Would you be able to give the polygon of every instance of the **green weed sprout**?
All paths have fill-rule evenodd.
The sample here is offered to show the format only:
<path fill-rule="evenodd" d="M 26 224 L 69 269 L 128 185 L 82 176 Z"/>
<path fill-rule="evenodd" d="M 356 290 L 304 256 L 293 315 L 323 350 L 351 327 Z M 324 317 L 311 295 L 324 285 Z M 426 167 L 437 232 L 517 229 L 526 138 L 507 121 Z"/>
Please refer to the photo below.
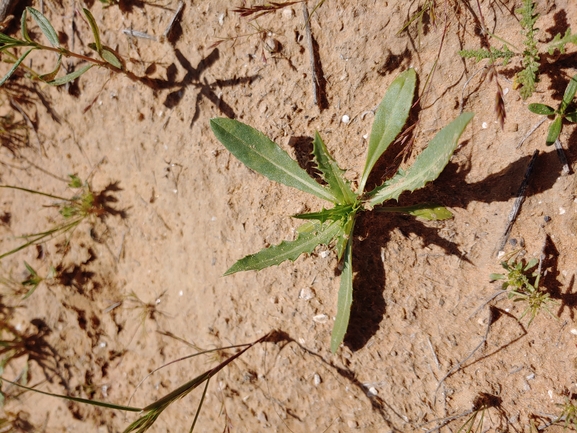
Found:
<path fill-rule="evenodd" d="M 562 421 L 564 421 L 564 426 L 565 430 L 570 424 L 577 432 L 577 403 L 573 397 L 571 396 L 566 398 L 566 402 L 562 405 L 557 405 L 561 407 L 562 411 L 559 417 L 555 421 L 555 423 Z"/>
<path fill-rule="evenodd" d="M 54 86 L 62 85 L 76 79 L 94 66 L 104 67 L 115 72 L 124 72 L 124 64 L 119 55 L 111 48 L 102 44 L 98 27 L 94 18 L 89 10 L 84 7 L 83 12 L 90 27 L 95 41 L 88 46 L 99 55 L 100 59 L 90 57 L 70 51 L 60 44 L 57 33 L 47 18 L 37 10 L 27 6 L 21 17 L 21 30 L 22 40 L 0 33 L 0 51 L 13 61 L 13 66 L 9 71 L 0 81 L 0 86 L 6 82 L 31 52 L 36 50 L 51 51 L 57 53 L 57 60 L 55 68 L 50 72 L 40 75 L 26 68 L 35 78 Z M 57 78 L 58 73 L 60 70 L 63 56 L 76 58 L 89 63 L 75 71 Z M 31 39 L 28 32 L 27 23 L 27 13 L 30 14 L 48 41 L 50 45 L 45 45 Z M 11 49 L 26 49 L 19 57 L 12 54 Z"/>
<path fill-rule="evenodd" d="M 504 43 L 501 50 L 492 48 L 475 50 L 467 49 L 458 52 L 463 58 L 473 58 L 478 62 L 484 59 L 489 59 L 489 64 L 494 64 L 497 59 L 502 59 L 502 66 L 506 66 L 513 57 L 522 57 L 521 61 L 523 69 L 515 75 L 514 88 L 519 87 L 519 91 L 523 99 L 530 97 L 535 90 L 538 79 L 540 55 L 545 52 L 552 56 L 555 52 L 565 53 L 567 44 L 577 45 L 577 34 L 572 34 L 571 29 L 567 28 L 564 34 L 559 33 L 547 44 L 543 47 L 538 47 L 537 35 L 539 30 L 536 25 L 539 15 L 536 11 L 534 0 L 523 0 L 522 6 L 515 11 L 520 17 L 521 32 L 525 36 L 523 50 L 512 51 L 509 46 L 516 48 L 494 34 L 488 34 Z"/>
<path fill-rule="evenodd" d="M 0 188 L 14 189 L 59 200 L 54 206 L 59 207 L 59 212 L 64 219 L 62 223 L 46 231 L 23 236 L 27 241 L 19 246 L 7 252 L 0 255 L 0 259 L 8 256 L 28 247 L 28 246 L 38 244 L 46 240 L 74 229 L 82 221 L 86 218 L 92 215 L 102 216 L 107 212 L 106 203 L 107 198 L 103 193 L 95 195 L 88 183 L 84 183 L 75 175 L 69 175 L 70 179 L 69 187 L 80 191 L 71 198 L 65 198 L 42 192 L 14 186 L 4 185 L 0 185 Z"/>
<path fill-rule="evenodd" d="M 24 280 L 21 283 L 22 286 L 27 289 L 27 291 L 21 300 L 24 300 L 31 296 L 41 283 L 47 280 L 51 280 L 56 274 L 56 269 L 51 266 L 48 275 L 45 277 L 40 276 L 35 269 L 24 260 L 24 264 L 30 275 Z"/>
<path fill-rule="evenodd" d="M 298 238 L 293 241 L 286 241 L 239 260 L 226 271 L 225 276 L 241 271 L 258 270 L 289 260 L 294 261 L 303 253 L 310 253 L 320 244 L 333 246 L 343 265 L 338 300 L 337 313 L 331 339 L 331 350 L 335 353 L 343 340 L 348 326 L 352 302 L 353 280 L 352 258 L 353 232 L 356 219 L 360 212 L 370 210 L 388 200 L 396 200 L 404 191 L 413 191 L 436 179 L 445 167 L 457 146 L 459 138 L 472 117 L 472 113 L 464 113 L 440 131 L 407 170 L 399 170 L 393 177 L 369 192 L 364 191 L 370 174 L 377 161 L 401 131 L 408 117 L 415 91 L 416 73 L 412 68 L 398 76 L 391 84 L 376 112 L 369 141 L 367 158 L 357 191 L 353 191 L 350 184 L 344 177 L 344 172 L 330 155 L 319 134 L 315 133 L 313 144 L 313 156 L 326 186 L 319 184 L 293 159 L 275 143 L 254 128 L 233 119 L 215 118 L 210 121 L 215 136 L 234 156 L 251 169 L 277 182 L 314 195 L 333 204 L 334 207 L 317 212 L 295 215 L 296 218 L 311 220 L 298 228 Z M 438 206 L 423 205 L 410 208 L 382 208 L 377 210 L 385 212 L 403 212 L 429 219 L 444 219 L 453 216 L 447 209 Z"/>
<path fill-rule="evenodd" d="M 538 270 L 531 272 L 540 262 L 536 259 L 532 259 L 527 262 L 525 260 L 516 258 L 516 253 L 507 261 L 501 262 L 501 266 L 508 272 L 505 274 L 494 273 L 490 275 L 491 281 L 504 280 L 501 287 L 507 294 L 508 298 L 513 300 L 513 302 L 525 302 L 527 306 L 519 319 L 520 321 L 529 313 L 530 318 L 528 323 L 528 327 L 540 311 L 543 309 L 554 317 L 548 306 L 555 304 L 554 300 L 550 298 L 550 295 L 539 288 L 539 284 L 541 275 Z"/>
<path fill-rule="evenodd" d="M 577 75 L 575 75 L 570 80 L 565 90 L 563 98 L 557 110 L 545 104 L 535 103 L 529 104 L 528 108 L 532 113 L 548 116 L 555 116 L 555 117 L 549 128 L 546 140 L 546 145 L 553 145 L 558 138 L 562 129 L 562 123 L 564 118 L 573 123 L 577 123 L 577 111 L 566 113 L 567 109 L 571 103 L 577 91 Z"/>

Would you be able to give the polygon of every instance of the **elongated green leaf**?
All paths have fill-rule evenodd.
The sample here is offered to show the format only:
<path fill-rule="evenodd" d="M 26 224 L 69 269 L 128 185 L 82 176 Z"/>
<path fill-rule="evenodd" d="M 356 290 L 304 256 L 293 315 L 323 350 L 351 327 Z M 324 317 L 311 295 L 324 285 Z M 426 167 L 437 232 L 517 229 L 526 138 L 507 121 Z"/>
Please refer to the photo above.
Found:
<path fill-rule="evenodd" d="M 555 143 L 559 136 L 562 128 L 562 120 L 563 118 L 561 116 L 557 116 L 551 124 L 548 130 L 548 134 L 546 140 L 546 145 L 551 145 Z"/>
<path fill-rule="evenodd" d="M 255 129 L 234 119 L 216 118 L 210 121 L 211 127 L 217 139 L 238 159 L 251 169 L 267 177 L 272 180 L 314 195 L 330 202 L 336 202 L 336 197 L 328 190 L 319 184 L 302 169 L 285 151 L 263 134 Z"/>
<path fill-rule="evenodd" d="M 528 105 L 528 109 L 532 112 L 536 114 L 545 115 L 551 115 L 555 114 L 555 109 L 547 105 L 539 103 L 533 103 Z"/>
<path fill-rule="evenodd" d="M 400 133 L 407 120 L 410 108 L 413 100 L 416 82 L 416 74 L 413 68 L 408 70 L 400 74 L 391 84 L 377 110 L 371 132 L 369 143 L 367 158 L 359 186 L 358 195 L 362 194 L 371 171 L 379 158 Z"/>
<path fill-rule="evenodd" d="M 52 72 L 45 74 L 41 75 L 39 78 L 44 81 L 47 82 L 54 80 L 60 69 L 61 65 L 61 63 L 62 55 L 59 55 L 57 61 L 56 67 L 55 68 Z"/>
<path fill-rule="evenodd" d="M 573 123 L 577 123 L 577 112 L 573 112 L 568 114 L 564 117 L 568 120 Z"/>
<path fill-rule="evenodd" d="M 352 236 L 350 236 L 347 243 L 343 262 L 344 266 L 341 276 L 340 287 L 338 296 L 337 313 L 331 337 L 331 352 L 335 353 L 344 339 L 348 326 L 350 318 L 350 312 L 353 299 L 353 281 L 352 258 Z"/>
<path fill-rule="evenodd" d="M 35 48 L 32 48 L 28 50 L 16 61 L 12 67 L 8 72 L 0 81 L 0 86 L 2 86 L 13 74 L 18 67 L 24 60 Z"/>
<path fill-rule="evenodd" d="M 391 179 L 369 193 L 371 197 L 368 203 L 372 206 L 380 204 L 389 199 L 397 199 L 403 191 L 413 191 L 423 187 L 429 182 L 436 179 L 445 167 L 457 146 L 460 137 L 465 128 L 473 117 L 473 113 L 463 113 L 456 119 L 442 129 L 431 141 L 426 148 L 417 158 L 411 167 L 404 171 L 400 171 Z"/>
<path fill-rule="evenodd" d="M 27 41 L 28 42 L 32 42 L 32 40 L 29 36 L 27 29 L 27 22 L 26 20 L 27 16 L 26 9 L 24 9 L 24 10 L 21 17 L 21 32 L 23 39 Z"/>
<path fill-rule="evenodd" d="M 84 8 L 83 7 L 83 12 L 86 17 L 94 37 L 95 45 L 95 49 L 100 55 L 102 52 L 102 46 L 100 38 L 99 31 L 96 21 L 91 13 L 88 9 Z"/>
<path fill-rule="evenodd" d="M 54 48 L 59 46 L 59 41 L 58 36 L 56 32 L 49 21 L 42 13 L 35 9 L 30 7 L 25 8 L 32 16 L 40 28 L 42 32 L 46 37 Z"/>
<path fill-rule="evenodd" d="M 377 212 L 396 212 L 409 214 L 413 216 L 423 218 L 429 220 L 444 220 L 452 218 L 453 214 L 445 207 L 434 204 L 418 204 L 418 205 L 402 207 L 378 207 L 373 210 Z"/>
<path fill-rule="evenodd" d="M 100 53 L 101 56 L 106 62 L 119 69 L 122 69 L 123 67 L 122 63 L 112 49 L 108 48 L 110 47 L 103 46 L 102 50 Z"/>
<path fill-rule="evenodd" d="M 559 111 L 560 114 L 564 114 L 566 109 L 572 101 L 577 91 L 577 74 L 571 78 L 568 84 L 564 93 L 564 94 Z"/>
<path fill-rule="evenodd" d="M 64 84 L 72 81 L 80 76 L 86 72 L 92 67 L 95 65 L 87 65 L 62 77 L 56 79 L 52 81 L 49 81 L 48 84 L 55 86 L 63 85 Z"/>
<path fill-rule="evenodd" d="M 322 223 L 328 220 L 334 221 L 343 220 L 349 220 L 350 215 L 354 214 L 358 210 L 359 206 L 346 204 L 347 205 L 337 205 L 333 208 L 329 209 L 324 209 L 319 212 L 308 213 L 293 215 L 294 218 L 313 220 L 318 220 Z"/>
<path fill-rule="evenodd" d="M 321 225 L 319 223 L 316 231 L 305 231 L 305 233 L 299 233 L 297 239 L 293 241 L 283 241 L 281 244 L 264 249 L 255 254 L 249 255 L 238 261 L 230 268 L 225 272 L 225 276 L 241 271 L 254 270 L 260 270 L 270 266 L 277 265 L 287 260 L 295 261 L 302 253 L 310 253 L 319 245 L 324 244 L 328 244 L 338 235 L 342 228 L 340 222 L 332 222 Z"/>
<path fill-rule="evenodd" d="M 331 191 L 336 198 L 339 204 L 347 204 L 354 203 L 356 199 L 356 196 L 351 189 L 350 184 L 344 177 L 344 170 L 340 169 L 335 161 L 331 156 L 318 132 L 315 132 L 315 135 L 313 143 L 313 154 L 318 168 L 322 174 L 323 178 L 327 183 Z"/>

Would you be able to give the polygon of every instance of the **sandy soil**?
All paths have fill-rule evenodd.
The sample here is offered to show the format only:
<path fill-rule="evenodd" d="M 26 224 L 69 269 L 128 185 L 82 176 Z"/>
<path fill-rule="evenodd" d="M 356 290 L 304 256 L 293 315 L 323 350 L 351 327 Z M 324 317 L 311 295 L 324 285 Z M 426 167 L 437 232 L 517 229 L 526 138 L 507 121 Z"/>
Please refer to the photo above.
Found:
<path fill-rule="evenodd" d="M 282 330 L 284 339 L 256 345 L 211 380 L 196 431 L 371 432 L 457 431 L 483 399 L 487 406 L 483 431 L 531 432 L 531 423 L 544 429 L 570 395 L 577 392 L 577 333 L 575 325 L 577 254 L 576 183 L 574 174 L 564 174 L 555 150 L 545 146 L 546 122 L 519 147 L 519 141 L 541 119 L 527 110 L 530 101 L 558 105 L 568 79 L 577 72 L 574 46 L 564 55 L 543 56 L 541 80 L 533 97 L 524 101 L 513 87 L 513 74 L 519 70 L 519 58 L 498 71 L 508 117 L 502 131 L 494 112 L 495 85 L 475 73 L 484 66 L 458 57 L 459 48 L 478 48 L 482 41 L 477 2 L 437 2 L 436 22 L 413 23 L 406 32 L 396 35 L 422 2 L 328 0 L 310 20 L 321 67 L 322 107 L 314 104 L 308 48 L 300 3 L 253 21 L 232 12 L 231 1 L 188 1 L 168 41 L 161 38 L 177 6 L 177 0 L 126 2 L 105 9 L 98 1 L 87 1 L 102 31 L 103 42 L 121 52 L 138 81 L 94 67 L 68 89 L 47 87 L 20 76 L 2 92 L 4 114 L 14 110 L 7 101 L 15 97 L 34 127 L 16 148 L 0 147 L 0 183 L 72 197 L 66 176 L 76 174 L 98 192 L 107 190 L 113 212 L 84 221 L 72 232 L 0 260 L 1 277 L 18 282 L 27 277 L 24 260 L 44 276 L 53 265 L 59 274 L 24 301 L 7 280 L 2 286 L 3 319 L 27 342 L 24 352 L 5 367 L 4 377 L 16 379 L 27 365 L 26 382 L 43 390 L 139 407 L 146 406 L 224 359 L 215 354 L 171 364 L 138 385 L 154 368 L 203 349 L 253 342 L 272 330 Z M 261 130 L 296 157 L 306 160 L 309 140 L 317 129 L 350 179 L 357 180 L 362 170 L 374 110 L 393 78 L 411 65 L 419 74 L 419 102 L 409 123 L 415 125 L 404 164 L 408 164 L 438 130 L 464 110 L 476 113 L 449 165 L 439 179 L 421 191 L 400 196 L 401 205 L 433 200 L 449 207 L 455 218 L 440 223 L 387 214 L 362 217 L 355 232 L 354 259 L 356 274 L 351 326 L 343 347 L 334 355 L 328 350 L 339 284 L 335 254 L 325 249 L 277 267 L 223 277 L 224 271 L 240 257 L 293 236 L 297 223 L 289 215 L 322 208 L 319 200 L 269 181 L 244 167 L 217 142 L 209 128 L 210 117 L 234 117 Z M 487 303 L 499 286 L 489 282 L 489 274 L 502 271 L 496 254 L 509 214 L 534 151 L 540 152 L 506 251 L 524 246 L 527 259 L 545 254 L 543 286 L 555 301 L 551 315 L 540 313 L 528 327 L 523 305 L 501 296 Z M 5 384 L 5 413 L 18 414 L 18 431 L 120 432 L 137 416 L 19 391 Z M 62 221 L 50 198 L 4 189 L 0 193 L 0 253 L 17 247 L 23 234 L 41 232 Z M 77 12 L 80 2 L 45 2 L 45 12 L 70 48 L 89 55 L 90 29 Z M 491 32 L 521 48 L 523 39 L 514 11 L 520 1 L 480 1 L 483 18 Z M 540 41 L 545 42 L 568 26 L 577 29 L 577 5 L 570 0 L 538 1 Z M 188 432 L 200 397 L 198 389 L 165 411 L 150 432 Z M 575 168 L 577 132 L 567 123 L 561 136 L 570 165 Z M 30 65 L 46 72 L 55 59 L 38 52 Z M 379 183 L 396 155 L 388 154 L 373 182 Z M 155 40 L 127 36 L 122 29 L 133 29 L 154 36 Z M 426 80 L 437 59 L 436 70 L 425 90 Z M 279 43 L 270 53 L 270 37 Z M 544 431 L 563 431 L 561 424 Z"/>

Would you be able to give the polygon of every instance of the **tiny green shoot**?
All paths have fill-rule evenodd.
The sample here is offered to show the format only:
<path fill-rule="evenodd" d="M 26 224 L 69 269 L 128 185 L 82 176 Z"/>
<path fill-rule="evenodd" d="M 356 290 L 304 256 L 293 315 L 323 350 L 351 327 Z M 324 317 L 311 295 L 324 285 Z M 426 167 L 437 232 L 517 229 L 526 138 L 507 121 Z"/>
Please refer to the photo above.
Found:
<path fill-rule="evenodd" d="M 334 354 L 343 341 L 348 327 L 353 296 L 353 273 L 352 260 L 353 232 L 358 213 L 370 210 L 389 200 L 396 200 L 404 191 L 413 191 L 436 179 L 445 167 L 457 146 L 462 132 L 473 117 L 472 113 L 464 113 L 440 131 L 408 169 L 399 171 L 381 185 L 370 191 L 365 191 L 371 171 L 381 156 L 394 141 L 406 123 L 413 100 L 416 83 L 416 72 L 411 68 L 398 76 L 391 84 L 377 110 L 370 137 L 366 162 L 357 190 L 353 191 L 351 184 L 344 176 L 344 172 L 329 153 L 319 134 L 315 133 L 313 144 L 313 154 L 318 170 L 326 185 L 322 185 L 315 180 L 277 144 L 255 129 L 234 119 L 216 118 L 211 120 L 211 127 L 217 139 L 238 159 L 248 167 L 274 181 L 303 191 L 332 203 L 334 207 L 318 212 L 296 215 L 296 218 L 310 220 L 298 228 L 298 239 L 283 242 L 242 258 L 230 267 L 224 275 L 228 275 L 241 271 L 260 270 L 287 260 L 295 261 L 301 254 L 312 252 L 319 244 L 333 246 L 338 259 L 342 261 L 342 272 L 338 297 L 336 318 L 331 339 L 331 349 Z M 420 217 L 444 219 L 453 215 L 445 209 L 441 210 L 436 204 L 415 209 L 386 207 L 378 209 L 382 212 L 420 213 Z"/>
<path fill-rule="evenodd" d="M 506 274 L 494 273 L 490 275 L 491 281 L 503 281 L 501 288 L 513 302 L 522 302 L 526 304 L 526 308 L 518 320 L 522 320 L 529 313 L 529 318 L 528 327 L 543 308 L 551 317 L 555 317 L 549 308 L 556 303 L 549 294 L 539 288 L 539 284 L 541 276 L 538 270 L 531 271 L 540 263 L 537 259 L 532 259 L 527 262 L 523 259 L 517 257 L 516 251 L 508 261 L 501 262 L 501 266 L 506 270 Z"/>
<path fill-rule="evenodd" d="M 563 98 L 558 108 L 556 109 L 547 105 L 539 103 L 535 103 L 529 104 L 528 108 L 532 113 L 548 116 L 554 116 L 554 120 L 549 127 L 546 142 L 547 145 L 553 145 L 558 138 L 561 132 L 563 119 L 566 119 L 573 123 L 577 123 L 577 111 L 572 111 L 568 113 L 566 111 L 572 102 L 577 91 L 577 75 L 574 75 L 570 80 L 565 90 Z"/>

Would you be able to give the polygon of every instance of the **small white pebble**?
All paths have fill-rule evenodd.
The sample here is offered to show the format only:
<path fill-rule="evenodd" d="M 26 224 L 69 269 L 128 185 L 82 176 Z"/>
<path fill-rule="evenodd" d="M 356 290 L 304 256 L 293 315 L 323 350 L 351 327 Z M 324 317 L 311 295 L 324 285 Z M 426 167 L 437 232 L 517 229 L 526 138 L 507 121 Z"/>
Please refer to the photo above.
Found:
<path fill-rule="evenodd" d="M 341 120 L 342 122 L 343 123 L 348 124 L 350 122 L 350 118 L 347 114 L 343 115 Z"/>
<path fill-rule="evenodd" d="M 218 18 L 218 22 L 221 27 L 224 23 L 225 15 L 224 13 L 221 13 Z"/>
<path fill-rule="evenodd" d="M 295 14 L 293 9 L 291 8 L 284 8 L 282 12 L 282 16 L 285 20 L 293 18 Z"/>
<path fill-rule="evenodd" d="M 318 386 L 322 381 L 322 380 L 319 374 L 317 373 L 315 373 L 313 377 L 313 382 L 315 386 Z"/>
<path fill-rule="evenodd" d="M 488 127 L 488 123 L 487 122 L 483 122 L 482 124 L 482 128 L 485 129 L 489 128 Z"/>
<path fill-rule="evenodd" d="M 535 374 L 533 373 L 532 373 L 526 376 L 527 381 L 528 380 L 533 380 L 535 378 Z"/>
<path fill-rule="evenodd" d="M 305 345 L 306 341 L 304 338 L 299 338 L 299 344 L 304 345 Z"/>
<path fill-rule="evenodd" d="M 553 400 L 553 392 L 552 390 L 548 390 L 548 395 L 551 400 Z"/>
<path fill-rule="evenodd" d="M 505 254 L 505 252 L 503 251 L 499 251 L 498 256 L 496 257 L 500 258 L 504 256 Z"/>
<path fill-rule="evenodd" d="M 326 323 L 328 320 L 328 316 L 325 314 L 318 314 L 320 315 L 315 315 L 312 320 L 318 323 Z"/>
<path fill-rule="evenodd" d="M 183 296 L 183 292 L 181 289 L 178 294 L 180 295 L 178 296 Z"/>
<path fill-rule="evenodd" d="M 106 347 L 107 343 L 106 345 L 106 342 L 100 342 L 99 344 L 100 348 L 102 348 Z"/>
<path fill-rule="evenodd" d="M 369 134 L 365 134 L 364 136 L 363 134 L 363 139 L 367 140 L 369 136 Z"/>
<path fill-rule="evenodd" d="M 577 335 L 577 329 L 573 328 L 570 330 L 570 333 L 572 333 L 570 334 Z"/>
<path fill-rule="evenodd" d="M 560 207 L 559 210 L 559 214 L 562 215 L 566 213 L 566 210 L 564 208 Z"/>
<path fill-rule="evenodd" d="M 330 252 L 328 251 L 323 251 L 319 253 L 319 256 L 324 259 L 328 257 L 330 254 Z"/>
<path fill-rule="evenodd" d="M 370 387 L 368 390 L 369 397 L 370 396 L 377 396 L 378 394 L 378 392 L 376 388 L 374 387 Z"/>
<path fill-rule="evenodd" d="M 315 294 L 313 290 L 312 289 L 307 287 L 300 290 L 299 294 L 299 298 L 304 300 L 307 301 L 313 298 L 314 298 Z"/>
<path fill-rule="evenodd" d="M 504 88 L 503 91 L 503 95 L 507 95 L 508 94 L 510 89 L 508 88 Z"/>

